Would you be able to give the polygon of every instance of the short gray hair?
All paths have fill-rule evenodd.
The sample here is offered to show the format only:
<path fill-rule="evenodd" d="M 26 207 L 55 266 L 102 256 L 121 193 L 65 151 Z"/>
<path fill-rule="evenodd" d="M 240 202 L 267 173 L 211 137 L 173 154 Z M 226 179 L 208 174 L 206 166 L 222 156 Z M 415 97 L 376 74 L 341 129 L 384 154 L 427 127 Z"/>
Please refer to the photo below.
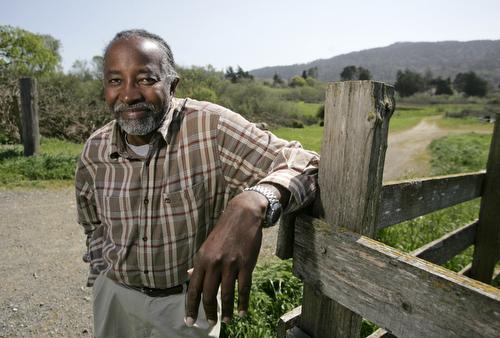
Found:
<path fill-rule="evenodd" d="M 130 30 L 125 30 L 117 33 L 113 39 L 108 43 L 104 51 L 104 57 L 105 59 L 112 44 L 119 40 L 125 39 L 142 38 L 146 39 L 151 40 L 157 43 L 163 53 L 162 62 L 162 66 L 166 73 L 167 77 L 171 78 L 170 82 L 174 78 L 178 78 L 178 75 L 175 69 L 175 64 L 172 52 L 167 42 L 162 38 L 158 35 L 154 34 L 142 29 L 132 29 Z"/>

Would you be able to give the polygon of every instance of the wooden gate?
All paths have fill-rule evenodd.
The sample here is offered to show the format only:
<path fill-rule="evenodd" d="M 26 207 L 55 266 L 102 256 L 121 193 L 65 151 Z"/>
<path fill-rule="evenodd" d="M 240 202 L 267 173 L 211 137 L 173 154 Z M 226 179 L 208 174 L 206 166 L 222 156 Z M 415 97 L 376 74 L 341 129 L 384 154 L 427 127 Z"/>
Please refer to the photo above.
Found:
<path fill-rule="evenodd" d="M 325 110 L 325 125 L 319 176 L 320 193 L 314 206 L 307 215 L 293 215 L 283 218 L 279 232 L 277 254 L 282 259 L 293 257 L 294 273 L 305 282 L 302 306 L 281 317 L 278 326 L 278 337 L 359 337 L 362 317 L 382 327 L 370 337 L 498 337 L 500 333 L 500 291 L 490 285 L 495 266 L 500 256 L 500 119 L 497 115 L 486 171 L 418 180 L 409 180 L 383 186 L 382 181 L 389 122 L 395 107 L 393 87 L 371 80 L 331 83 L 327 91 Z M 379 229 L 478 197 L 482 197 L 478 220 L 440 238 L 411 253 L 405 253 L 372 239 Z M 471 265 L 458 274 L 439 266 L 464 250 L 474 244 L 474 257 Z"/>

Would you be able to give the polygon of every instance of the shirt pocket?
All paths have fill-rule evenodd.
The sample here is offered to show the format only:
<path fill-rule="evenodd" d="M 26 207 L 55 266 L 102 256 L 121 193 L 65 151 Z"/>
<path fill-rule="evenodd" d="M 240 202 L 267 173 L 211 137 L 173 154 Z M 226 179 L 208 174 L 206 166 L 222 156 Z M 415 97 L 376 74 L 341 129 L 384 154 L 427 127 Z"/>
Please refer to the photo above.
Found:
<path fill-rule="evenodd" d="M 203 181 L 187 188 L 179 191 L 163 193 L 163 204 L 165 211 L 167 222 L 170 228 L 173 232 L 169 241 L 174 241 L 178 242 L 186 239 L 192 244 L 194 237 L 198 238 L 198 234 L 203 237 L 199 239 L 203 241 L 206 236 L 205 216 L 206 204 L 205 206 L 206 193 L 205 182 Z M 204 230 L 199 234 L 199 230 Z"/>

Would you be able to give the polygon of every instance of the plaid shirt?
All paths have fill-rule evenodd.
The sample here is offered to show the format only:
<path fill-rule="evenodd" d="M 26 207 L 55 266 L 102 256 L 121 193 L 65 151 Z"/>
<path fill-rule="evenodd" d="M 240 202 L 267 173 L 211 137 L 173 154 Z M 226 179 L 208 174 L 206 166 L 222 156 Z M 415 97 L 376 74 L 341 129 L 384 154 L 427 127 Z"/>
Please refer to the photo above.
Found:
<path fill-rule="evenodd" d="M 101 273 L 118 282 L 133 286 L 164 288 L 175 286 L 187 280 L 187 270 L 192 267 L 195 254 L 217 221 L 229 200 L 245 188 L 259 183 L 270 182 L 282 185 L 292 193 L 285 212 L 290 212 L 311 202 L 315 195 L 317 183 L 318 154 L 301 149 L 300 143 L 285 141 L 259 129 L 239 115 L 215 104 L 174 98 L 164 121 L 151 141 L 149 154 L 144 158 L 133 153 L 126 145 L 123 132 L 114 120 L 94 133 L 86 143 L 76 168 L 76 195 L 78 220 L 87 235 L 87 256 L 90 262 L 88 286 L 92 286 L 97 275 Z"/>

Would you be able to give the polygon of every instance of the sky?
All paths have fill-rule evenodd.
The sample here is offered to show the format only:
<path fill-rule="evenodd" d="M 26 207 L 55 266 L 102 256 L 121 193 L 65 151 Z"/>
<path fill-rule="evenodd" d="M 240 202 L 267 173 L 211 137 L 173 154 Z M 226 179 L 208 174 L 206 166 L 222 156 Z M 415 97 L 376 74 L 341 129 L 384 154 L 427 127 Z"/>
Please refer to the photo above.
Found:
<path fill-rule="evenodd" d="M 396 0 L 361 1 L 311 0 L 254 0 L 250 1 L 224 0 L 138 0 L 134 1 L 92 0 L 0 0 L 0 25 L 16 26 L 35 33 L 48 34 L 61 41 L 64 70 L 69 70 L 75 60 L 89 60 L 95 55 L 101 55 L 106 44 L 118 31 L 134 28 L 146 29 L 161 36 L 170 44 L 176 63 L 184 67 L 211 65 L 218 69 L 240 65 L 245 71 L 267 66 L 286 65 L 328 58 L 341 54 L 377 47 L 381 47 L 403 41 L 424 41 L 500 39 L 500 0 L 477 0 L 473 1 L 455 0 L 414 1 Z"/>

